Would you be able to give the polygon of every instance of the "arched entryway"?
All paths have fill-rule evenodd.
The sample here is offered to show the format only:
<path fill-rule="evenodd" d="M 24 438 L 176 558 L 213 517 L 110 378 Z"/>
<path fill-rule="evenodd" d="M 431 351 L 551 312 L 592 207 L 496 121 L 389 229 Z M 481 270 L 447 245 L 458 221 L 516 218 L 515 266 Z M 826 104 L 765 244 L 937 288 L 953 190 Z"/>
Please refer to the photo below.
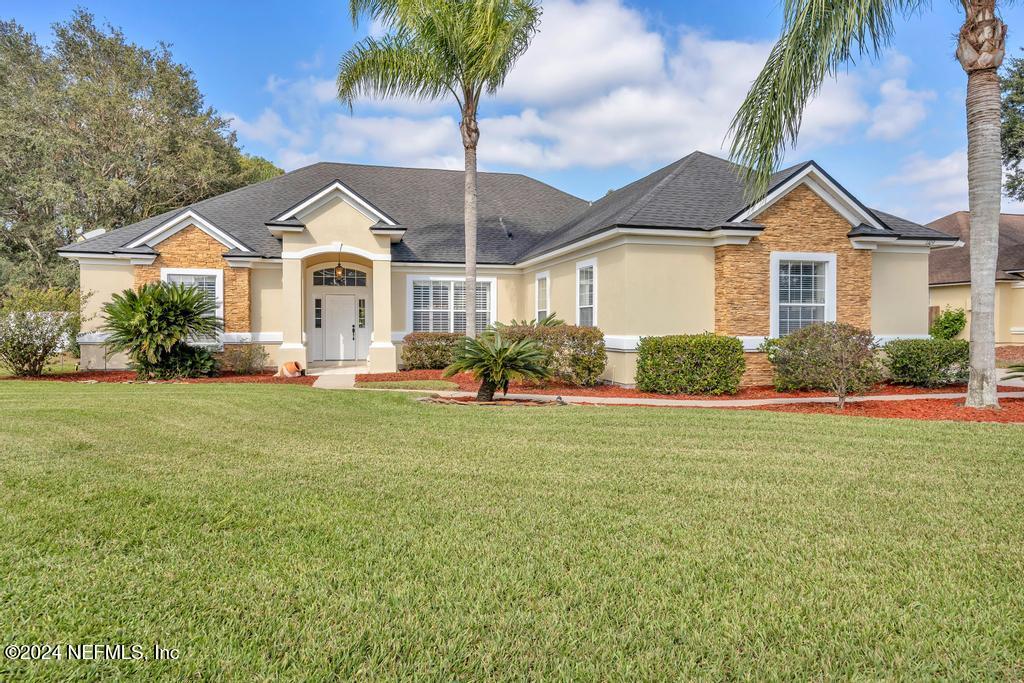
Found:
<path fill-rule="evenodd" d="M 319 263 L 305 268 L 306 313 L 306 337 L 310 363 L 325 363 L 367 360 L 373 326 L 372 271 L 370 266 L 350 261 L 335 262 Z"/>

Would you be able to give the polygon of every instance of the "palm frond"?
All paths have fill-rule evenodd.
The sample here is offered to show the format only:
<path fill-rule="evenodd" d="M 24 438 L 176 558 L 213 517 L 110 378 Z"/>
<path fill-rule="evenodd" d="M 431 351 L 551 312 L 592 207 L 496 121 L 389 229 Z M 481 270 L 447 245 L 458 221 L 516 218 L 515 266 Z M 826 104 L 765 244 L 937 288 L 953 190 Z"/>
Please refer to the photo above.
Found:
<path fill-rule="evenodd" d="M 859 57 L 877 58 L 890 43 L 893 32 L 893 17 L 911 15 L 929 4 L 928 0 L 786 0 L 784 7 L 784 24 L 782 33 L 732 121 L 729 132 L 732 136 L 730 157 L 742 167 L 749 200 L 758 199 L 767 189 L 771 175 L 781 162 L 787 148 L 796 143 L 805 107 L 819 91 L 826 78 L 834 77 L 842 66 L 852 63 Z"/>
<path fill-rule="evenodd" d="M 456 77 L 449 66 L 438 60 L 432 52 L 419 49 L 414 38 L 405 30 L 395 35 L 388 35 L 378 39 L 370 37 L 363 39 L 346 53 L 340 62 L 337 82 L 339 98 L 351 107 L 355 99 L 362 96 L 386 98 L 404 96 L 420 99 L 435 99 L 451 91 Z"/>

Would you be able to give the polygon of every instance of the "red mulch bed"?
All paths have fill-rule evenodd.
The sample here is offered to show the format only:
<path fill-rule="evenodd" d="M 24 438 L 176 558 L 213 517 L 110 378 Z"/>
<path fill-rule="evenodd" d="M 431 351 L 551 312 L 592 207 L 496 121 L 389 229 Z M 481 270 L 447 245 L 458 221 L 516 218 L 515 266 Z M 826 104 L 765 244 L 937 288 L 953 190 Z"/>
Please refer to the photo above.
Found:
<path fill-rule="evenodd" d="M 1024 399 L 1000 399 L 1000 409 L 983 409 L 965 408 L 961 400 L 937 399 L 924 399 L 904 401 L 873 401 L 848 403 L 843 411 L 830 404 L 792 404 L 761 406 L 754 408 L 740 408 L 744 410 L 764 410 L 776 412 L 907 419 L 1007 423 L 1024 423 Z"/>
<path fill-rule="evenodd" d="M 510 392 L 519 393 L 625 398 L 659 398 L 721 400 L 829 396 L 825 391 L 780 392 L 769 386 L 746 387 L 740 390 L 737 394 L 716 396 L 679 394 L 669 395 L 649 393 L 614 385 L 600 385 L 593 387 L 581 387 L 552 382 L 544 384 L 513 382 L 510 387 Z M 461 391 L 477 391 L 480 383 L 469 373 L 461 373 L 450 378 L 442 378 L 442 370 L 412 370 L 390 373 L 356 375 L 356 382 L 427 380 L 445 379 L 456 383 Z M 966 391 L 966 385 L 955 385 L 932 389 L 881 384 L 867 395 L 919 394 L 961 392 Z M 1010 391 L 1016 388 L 1004 387 Z"/>
<path fill-rule="evenodd" d="M 139 380 L 133 371 L 82 371 L 76 372 L 47 375 L 36 377 L 5 377 L 1 379 L 15 379 L 35 381 L 81 382 L 94 381 L 100 383 L 146 383 L 146 380 Z M 236 375 L 230 374 L 214 377 L 155 381 L 155 383 L 186 383 L 190 384 L 213 383 L 242 383 L 312 385 L 316 378 L 311 376 L 302 376 L 294 378 L 276 377 L 270 373 L 250 375 Z"/>

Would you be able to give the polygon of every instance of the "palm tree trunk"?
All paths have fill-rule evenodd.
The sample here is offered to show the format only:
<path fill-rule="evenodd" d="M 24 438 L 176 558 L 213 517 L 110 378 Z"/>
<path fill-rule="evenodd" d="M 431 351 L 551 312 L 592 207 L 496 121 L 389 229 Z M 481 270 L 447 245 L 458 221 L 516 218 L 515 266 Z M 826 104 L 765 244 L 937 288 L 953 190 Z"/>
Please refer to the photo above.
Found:
<path fill-rule="evenodd" d="M 464 146 L 465 174 L 464 185 L 465 191 L 464 202 L 465 254 L 466 275 L 465 280 L 465 303 L 466 335 L 471 338 L 476 337 L 476 293 L 477 209 L 477 145 L 479 138 L 479 130 L 476 119 L 475 105 L 467 103 L 460 128 Z"/>
<path fill-rule="evenodd" d="M 965 6 L 967 16 L 959 35 L 957 56 L 968 75 L 966 106 L 968 135 L 968 182 L 969 186 L 971 285 L 970 374 L 966 406 L 978 408 L 998 406 L 995 361 L 995 281 L 1002 182 L 1002 169 L 1000 139 L 1000 90 L 997 72 L 1004 56 L 1006 27 L 995 15 L 995 0 L 974 0 Z"/>
<path fill-rule="evenodd" d="M 486 379 L 480 385 L 476 399 L 478 401 L 489 402 L 494 400 L 494 395 L 497 388 L 496 384 Z"/>

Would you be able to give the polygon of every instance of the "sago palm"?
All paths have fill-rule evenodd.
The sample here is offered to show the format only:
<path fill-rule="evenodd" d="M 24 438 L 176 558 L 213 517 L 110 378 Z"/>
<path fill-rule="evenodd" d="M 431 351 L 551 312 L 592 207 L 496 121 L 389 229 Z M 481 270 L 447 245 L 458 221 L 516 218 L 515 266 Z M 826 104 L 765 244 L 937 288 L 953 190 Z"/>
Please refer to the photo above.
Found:
<path fill-rule="evenodd" d="M 478 112 L 482 95 L 496 93 L 517 61 L 527 49 L 537 28 L 541 12 L 536 0 L 350 0 L 353 23 L 369 17 L 388 29 L 383 37 L 367 37 L 350 49 L 341 59 L 337 81 L 339 98 L 350 106 L 358 96 L 396 97 L 400 95 L 429 101 L 450 97 L 458 104 L 461 115 L 460 128 L 465 164 L 464 226 L 465 230 L 466 298 L 466 334 L 472 338 L 476 332 L 476 305 L 477 180 Z"/>
<path fill-rule="evenodd" d="M 499 388 L 507 395 L 510 382 L 514 379 L 544 380 L 551 376 L 547 354 L 537 342 L 527 339 L 514 342 L 506 341 L 498 331 L 491 330 L 475 338 L 467 338 L 456 352 L 454 362 L 444 371 L 444 376 L 449 377 L 460 372 L 471 372 L 481 383 L 477 397 L 477 401 L 491 401 Z"/>
<path fill-rule="evenodd" d="M 828 77 L 834 77 L 838 69 L 859 57 L 877 58 L 893 37 L 895 17 L 912 17 L 931 5 L 927 0 L 784 0 L 784 25 L 780 37 L 733 120 L 731 155 L 745 170 L 750 198 L 762 196 L 787 147 L 796 142 L 804 109 Z M 966 105 L 967 117 L 969 206 L 971 219 L 971 368 L 967 404 L 974 407 L 997 406 L 994 343 L 995 336 L 994 303 L 1001 183 L 999 68 L 1004 56 L 1006 27 L 996 14 L 996 0 L 958 0 L 966 16 L 959 33 L 956 56 L 968 76 Z"/>

